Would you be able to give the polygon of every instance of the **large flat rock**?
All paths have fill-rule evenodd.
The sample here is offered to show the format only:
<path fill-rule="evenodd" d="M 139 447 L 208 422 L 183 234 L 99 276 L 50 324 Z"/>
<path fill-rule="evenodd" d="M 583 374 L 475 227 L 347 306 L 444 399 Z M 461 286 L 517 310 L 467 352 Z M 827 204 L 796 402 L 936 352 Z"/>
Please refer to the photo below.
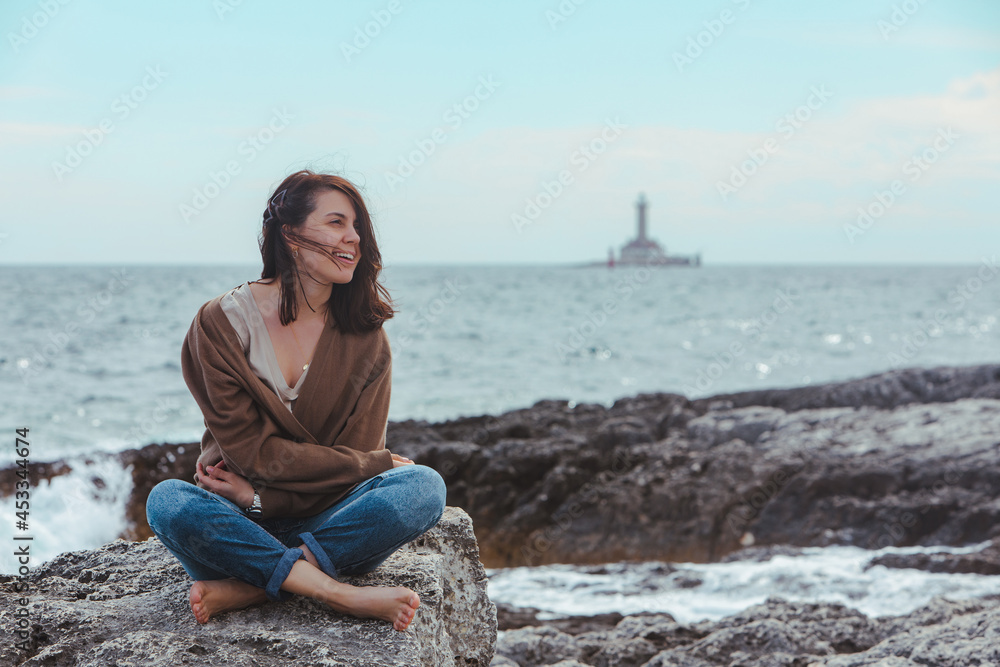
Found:
<path fill-rule="evenodd" d="M 188 605 L 188 592 L 192 582 L 180 565 L 155 537 L 143 542 L 116 541 L 94 550 L 63 553 L 22 578 L 0 577 L 0 628 L 7 639 L 0 647 L 0 665 L 90 666 L 127 665 L 155 666 L 202 665 L 265 666 L 269 665 L 366 666 L 401 666 L 490 665 L 497 635 L 496 610 L 486 593 L 486 578 L 468 514 L 450 506 L 437 526 L 397 552 L 371 574 L 343 579 L 355 585 L 409 586 L 421 596 L 421 606 L 406 633 L 396 632 L 388 622 L 353 618 L 332 611 L 319 602 L 299 597 L 223 614 L 199 626 Z M 31 626 L 27 652 L 15 647 L 19 596 L 14 585 L 27 583 Z"/>

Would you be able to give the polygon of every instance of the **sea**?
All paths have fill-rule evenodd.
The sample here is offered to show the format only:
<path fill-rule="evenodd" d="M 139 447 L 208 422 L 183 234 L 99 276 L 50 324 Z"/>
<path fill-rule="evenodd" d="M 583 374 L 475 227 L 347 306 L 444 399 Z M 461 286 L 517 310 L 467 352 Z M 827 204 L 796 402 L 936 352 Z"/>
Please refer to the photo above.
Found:
<path fill-rule="evenodd" d="M 995 256 L 956 266 L 759 266 L 643 267 L 480 265 L 388 266 L 382 276 L 398 313 L 385 324 L 394 352 L 390 420 L 421 419 L 433 422 L 474 415 L 495 415 L 549 398 L 610 406 L 619 398 L 650 392 L 675 392 L 694 398 L 750 389 L 800 386 L 857 378 L 897 368 L 1000 363 L 1000 267 Z M 0 304 L 5 319 L 0 334 L 0 426 L 10 446 L 0 448 L 0 469 L 16 462 L 16 429 L 28 429 L 31 462 L 67 460 L 75 471 L 31 490 L 32 557 L 35 565 L 64 551 L 94 547 L 114 539 L 122 530 L 131 477 L 107 454 L 156 442 L 198 442 L 204 429 L 202 417 L 182 378 L 179 360 L 182 341 L 198 308 L 209 299 L 260 275 L 260 266 L 0 266 Z M 625 563 L 601 571 L 567 565 L 490 570 L 490 594 L 495 600 L 532 606 L 554 615 L 668 610 L 686 621 L 721 617 L 775 594 L 796 599 L 847 601 L 870 614 L 905 613 L 938 592 L 968 597 L 999 592 L 998 578 L 866 567 L 875 552 L 830 546 L 765 561 L 683 565 L 690 576 L 675 586 L 674 565 Z M 0 507 L 0 540 L 10 545 L 16 521 L 13 498 Z M 0 573 L 16 571 L 12 549 L 0 549 Z M 682 587 L 694 577 L 698 587 Z"/>

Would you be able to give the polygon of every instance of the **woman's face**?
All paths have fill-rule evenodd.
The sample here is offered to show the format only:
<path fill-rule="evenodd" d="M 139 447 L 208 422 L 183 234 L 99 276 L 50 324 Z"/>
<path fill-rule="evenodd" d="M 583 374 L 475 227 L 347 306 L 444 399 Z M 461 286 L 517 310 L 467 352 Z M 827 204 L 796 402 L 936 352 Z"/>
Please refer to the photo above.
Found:
<path fill-rule="evenodd" d="M 299 230 L 299 234 L 325 246 L 329 251 L 337 256 L 335 261 L 305 246 L 298 246 L 298 263 L 318 281 L 324 283 L 349 283 L 352 279 L 360 254 L 360 237 L 355 227 L 356 222 L 355 212 L 350 200 L 344 193 L 338 190 L 323 190 L 316 197 L 316 206 Z"/>

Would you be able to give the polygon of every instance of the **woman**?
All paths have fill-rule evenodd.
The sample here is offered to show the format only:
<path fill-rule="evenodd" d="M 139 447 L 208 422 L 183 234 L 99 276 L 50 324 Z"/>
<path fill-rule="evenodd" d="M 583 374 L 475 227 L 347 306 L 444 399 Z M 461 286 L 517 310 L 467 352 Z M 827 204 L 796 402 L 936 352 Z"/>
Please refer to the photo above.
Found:
<path fill-rule="evenodd" d="M 204 415 L 205 428 L 193 483 L 167 479 L 152 489 L 146 505 L 149 526 L 195 581 L 188 596 L 197 621 L 204 624 L 215 614 L 297 594 L 320 600 L 341 613 L 389 621 L 397 631 L 405 631 L 420 603 L 418 594 L 406 587 L 355 587 L 337 580 L 338 576 L 370 572 L 401 546 L 436 524 L 445 508 L 445 484 L 437 472 L 384 449 L 391 381 L 391 351 L 382 324 L 394 312 L 378 276 L 382 264 L 369 214 L 358 189 L 343 178 L 302 170 L 285 179 L 268 202 L 260 244 L 263 261 L 262 281 L 248 282 L 202 305 L 182 344 L 182 375 Z"/>

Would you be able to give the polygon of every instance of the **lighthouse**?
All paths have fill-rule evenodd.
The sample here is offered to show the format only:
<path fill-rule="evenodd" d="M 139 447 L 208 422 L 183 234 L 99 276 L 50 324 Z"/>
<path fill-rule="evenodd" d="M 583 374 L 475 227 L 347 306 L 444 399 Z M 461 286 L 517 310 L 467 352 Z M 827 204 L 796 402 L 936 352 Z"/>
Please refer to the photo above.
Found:
<path fill-rule="evenodd" d="M 617 264 L 624 265 L 648 265 L 689 266 L 701 266 L 700 254 L 692 257 L 667 255 L 665 250 L 658 242 L 648 237 L 647 216 L 648 203 L 644 193 L 640 193 L 636 202 L 637 220 L 637 237 L 623 246 Z M 613 260 L 609 259 L 608 266 L 613 266 Z"/>
<path fill-rule="evenodd" d="M 649 238 L 647 234 L 647 208 L 648 204 L 644 194 L 641 192 L 636 203 L 637 215 L 637 237 L 626 244 L 621 251 L 620 264 L 667 264 L 666 253 L 657 242 Z"/>
<path fill-rule="evenodd" d="M 644 244 L 647 240 L 646 229 L 646 212 L 647 202 L 643 193 L 640 193 L 637 203 L 638 215 L 638 236 L 637 241 Z"/>

